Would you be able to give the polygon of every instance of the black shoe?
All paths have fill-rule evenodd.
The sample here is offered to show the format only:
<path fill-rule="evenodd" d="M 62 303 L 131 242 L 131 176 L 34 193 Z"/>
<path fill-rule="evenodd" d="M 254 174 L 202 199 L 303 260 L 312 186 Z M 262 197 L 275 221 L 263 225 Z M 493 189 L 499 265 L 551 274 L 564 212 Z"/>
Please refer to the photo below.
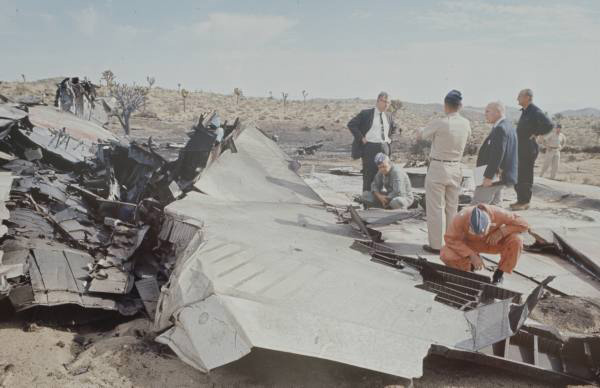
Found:
<path fill-rule="evenodd" d="M 493 275 L 492 284 L 496 284 L 495 285 L 503 283 L 503 271 L 497 269 L 494 273 Z"/>
<path fill-rule="evenodd" d="M 422 249 L 427 252 L 434 254 L 440 254 L 440 250 L 439 249 L 435 249 L 426 244 L 422 246 Z"/>

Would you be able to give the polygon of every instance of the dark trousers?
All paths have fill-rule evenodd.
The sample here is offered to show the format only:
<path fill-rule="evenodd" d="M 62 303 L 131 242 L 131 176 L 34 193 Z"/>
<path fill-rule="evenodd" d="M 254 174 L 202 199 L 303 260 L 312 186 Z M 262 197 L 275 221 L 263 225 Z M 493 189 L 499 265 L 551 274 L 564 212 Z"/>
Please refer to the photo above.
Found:
<path fill-rule="evenodd" d="M 390 147 L 388 143 L 373 143 L 369 142 L 363 147 L 362 161 L 363 183 L 363 191 L 371 191 L 371 184 L 374 178 L 378 171 L 377 165 L 375 163 L 374 159 L 376 155 L 380 152 L 382 152 L 389 156 L 390 154 Z"/>
<path fill-rule="evenodd" d="M 534 176 L 534 167 L 539 151 L 537 143 L 533 140 L 529 139 L 523 140 L 519 139 L 518 148 L 518 174 L 517 183 L 515 186 L 515 190 L 517 194 L 517 203 L 528 203 L 531 201 Z"/>

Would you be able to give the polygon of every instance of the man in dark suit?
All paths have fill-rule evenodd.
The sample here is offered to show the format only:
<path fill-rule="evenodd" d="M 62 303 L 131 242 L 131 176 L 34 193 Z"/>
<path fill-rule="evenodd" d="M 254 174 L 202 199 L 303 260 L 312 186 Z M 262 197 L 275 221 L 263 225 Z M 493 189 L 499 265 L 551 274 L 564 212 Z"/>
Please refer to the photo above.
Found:
<path fill-rule="evenodd" d="M 518 151 L 518 179 L 515 188 L 517 195 L 517 202 L 510 205 L 512 210 L 525 210 L 529 208 L 529 203 L 531 199 L 534 173 L 534 164 L 539 152 L 536 136 L 549 134 L 554 126 L 551 120 L 532 102 L 533 96 L 533 92 L 529 89 L 524 89 L 519 94 L 517 99 L 522 111 L 521 116 L 517 125 Z"/>
<path fill-rule="evenodd" d="M 352 159 L 362 158 L 363 186 L 363 193 L 370 191 L 372 182 L 378 171 L 377 166 L 374 161 L 377 154 L 381 152 L 389 156 L 391 153 L 390 145 L 391 141 L 391 135 L 397 130 L 391 114 L 387 110 L 389 106 L 389 95 L 385 92 L 381 92 L 378 96 L 375 108 L 363 110 L 357 115 L 349 121 L 347 125 L 354 138 L 352 146 Z"/>
<path fill-rule="evenodd" d="M 476 167 L 485 166 L 484 177 L 483 184 L 475 188 L 472 204 L 474 205 L 482 203 L 494 205 L 499 205 L 502 200 L 502 191 L 505 186 L 511 186 L 517 183 L 517 171 L 518 167 L 517 152 L 517 139 L 516 132 L 514 128 L 505 117 L 505 107 L 499 102 L 493 102 L 488 104 L 485 110 L 485 117 L 487 122 L 492 125 L 492 129 L 490 133 L 483 143 L 479 150 Z"/>

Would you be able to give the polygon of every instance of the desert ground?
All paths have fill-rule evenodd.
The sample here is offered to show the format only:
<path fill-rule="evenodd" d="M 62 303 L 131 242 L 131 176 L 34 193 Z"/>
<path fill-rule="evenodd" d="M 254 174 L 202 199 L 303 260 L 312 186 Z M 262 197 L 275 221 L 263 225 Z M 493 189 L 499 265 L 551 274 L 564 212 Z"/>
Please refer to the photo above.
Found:
<path fill-rule="evenodd" d="M 57 325 L 45 316 L 15 316 L 7 306 L 0 307 L 0 387 L 154 387 L 281 386 L 285 387 L 352 386 L 378 387 L 406 385 L 398 378 L 332 362 L 263 350 L 255 350 L 247 357 L 205 375 L 180 361 L 168 348 L 153 342 L 149 319 L 142 317 L 127 321 L 121 319 L 94 325 L 74 326 L 66 324 Z M 289 101 L 285 108 L 280 98 L 242 98 L 238 103 L 235 96 L 193 90 L 187 99 L 185 112 L 182 98 L 178 91 L 156 87 L 151 90 L 146 106 L 133 117 L 131 138 L 146 139 L 151 136 L 154 142 L 185 143 L 186 133 L 202 113 L 216 109 L 224 120 L 242 119 L 245 124 L 257 126 L 269 135 L 275 135 L 288 155 L 302 163 L 302 172 L 323 171 L 335 166 L 353 166 L 360 170 L 360 161 L 351 161 L 349 154 L 351 137 L 346 127 L 348 120 L 362 109 L 371 107 L 375 101 L 362 99 Z M 414 381 L 414 386 L 514 387 L 549 386 L 546 382 L 486 367 L 482 367 L 430 356 L 425 362 L 423 378 Z M 568 117 L 561 120 L 571 152 L 565 152 L 557 179 L 600 186 L 600 153 L 585 153 L 582 149 L 599 144 L 592 127 L 600 118 L 586 117 Z M 441 114 L 441 105 L 403 102 L 402 108 L 393 114 L 403 132 L 395 138 L 394 159 L 399 163 L 424 156 L 410 151 L 415 144 L 414 131 Z M 552 322 L 572 332 L 600 332 L 600 303 L 582 304 L 575 314 L 564 315 L 560 301 L 545 300 L 533 312 L 537 320 Z M 61 78 L 31 82 L 1 82 L 0 94 L 13 98 L 29 95 L 42 97 L 46 103 L 52 104 L 57 83 Z M 469 145 L 475 151 L 489 130 L 483 119 L 482 108 L 465 108 L 464 113 L 472 122 L 473 132 Z M 325 144 L 316 154 L 299 156 L 296 151 L 298 147 L 313 144 L 320 141 Z M 123 131 L 114 118 L 107 127 L 122 137 Z M 474 164 L 474 155 L 467 155 L 465 162 L 468 166 Z M 542 155 L 538 160 L 538 172 L 543 159 Z M 512 110 L 512 120 L 519 112 Z M 102 87 L 99 95 L 107 93 Z"/>

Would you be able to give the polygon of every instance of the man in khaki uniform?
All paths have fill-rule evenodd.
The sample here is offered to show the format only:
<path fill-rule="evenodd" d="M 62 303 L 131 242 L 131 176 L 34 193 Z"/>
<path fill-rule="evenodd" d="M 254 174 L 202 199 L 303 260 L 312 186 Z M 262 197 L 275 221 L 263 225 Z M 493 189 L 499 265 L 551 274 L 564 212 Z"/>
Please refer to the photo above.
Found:
<path fill-rule="evenodd" d="M 457 212 L 462 176 L 461 160 L 467 140 L 471 133 L 470 122 L 458 113 L 462 105 L 462 94 L 456 90 L 451 90 L 444 99 L 445 118 L 432 121 L 428 126 L 417 133 L 418 138 L 432 141 L 430 156 L 430 163 L 425 182 L 426 194 L 426 210 L 429 245 L 424 245 L 423 249 L 432 253 L 438 253 L 442 246 L 443 236 L 447 226 L 452 220 Z"/>
<path fill-rule="evenodd" d="M 542 144 L 546 147 L 546 152 L 542 169 L 540 175 L 542 178 L 548 168 L 551 167 L 550 176 L 551 179 L 555 179 L 560 161 L 560 151 L 566 144 L 566 139 L 565 135 L 561 133 L 561 125 L 557 123 L 555 130 L 546 136 L 542 138 Z"/>

